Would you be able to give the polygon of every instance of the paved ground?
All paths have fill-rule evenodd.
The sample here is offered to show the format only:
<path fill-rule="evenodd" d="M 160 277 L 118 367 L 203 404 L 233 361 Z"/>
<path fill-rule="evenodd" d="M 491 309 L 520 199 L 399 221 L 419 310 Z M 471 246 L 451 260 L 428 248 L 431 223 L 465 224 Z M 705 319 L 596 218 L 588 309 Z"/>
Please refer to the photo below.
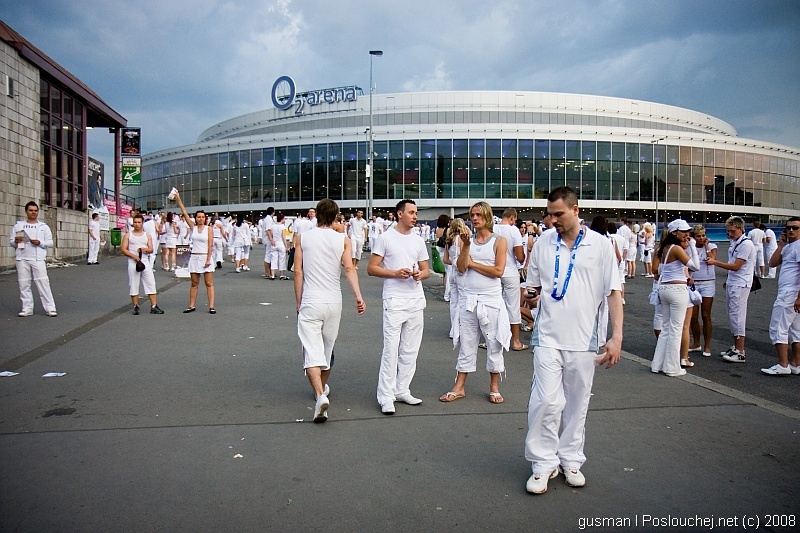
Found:
<path fill-rule="evenodd" d="M 60 316 L 47 319 L 37 304 L 37 315 L 20 320 L 15 274 L 0 275 L 0 325 L 3 341 L 0 370 L 15 370 L 20 375 L 0 379 L 0 531 L 441 531 L 574 531 L 590 525 L 609 530 L 614 518 L 629 530 L 677 530 L 685 519 L 709 519 L 715 530 L 740 530 L 751 522 L 770 531 L 767 521 L 797 525 L 800 411 L 796 410 L 800 377 L 768 378 L 757 371 L 775 360 L 766 333 L 774 281 L 752 299 L 750 318 L 761 317 L 748 344 L 748 364 L 738 366 L 699 357 L 690 377 L 670 378 L 651 374 L 644 364 L 652 355 L 651 307 L 644 301 L 650 285 L 641 277 L 629 284 L 623 361 L 611 370 L 598 370 L 587 427 L 587 487 L 575 491 L 556 478 L 545 496 L 530 496 L 523 488 L 530 471 L 522 452 L 532 365 L 530 352 L 507 355 L 508 374 L 501 387 L 507 401 L 499 406 L 487 402 L 488 376 L 482 371 L 469 378 L 467 397 L 449 405 L 436 401 L 454 379 L 455 354 L 447 337 L 448 311 L 431 280 L 424 339 L 412 392 L 425 400 L 419 407 L 399 404 L 396 416 L 382 416 L 374 396 L 380 349 L 380 283 L 360 272 L 369 313 L 358 318 L 346 287 L 345 311 L 332 378 L 330 420 L 321 426 L 310 423 L 313 399 L 301 369 L 291 282 L 262 280 L 259 268 L 237 275 L 228 267 L 216 275 L 218 315 L 207 314 L 202 288 L 196 313 L 184 316 L 189 284 L 158 271 L 159 303 L 167 314 L 131 316 L 123 259 L 110 257 L 97 266 L 82 265 L 49 271 Z M 729 346 L 723 298 L 716 304 L 715 352 Z M 41 378 L 44 372 L 67 372 L 62 378 Z"/>

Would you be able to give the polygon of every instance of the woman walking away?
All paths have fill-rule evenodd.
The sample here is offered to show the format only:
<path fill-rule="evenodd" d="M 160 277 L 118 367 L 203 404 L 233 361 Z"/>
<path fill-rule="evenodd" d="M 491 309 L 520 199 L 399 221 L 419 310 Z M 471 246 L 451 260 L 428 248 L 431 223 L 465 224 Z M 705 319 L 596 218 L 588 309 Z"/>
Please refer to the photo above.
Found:
<path fill-rule="evenodd" d="M 204 211 L 200 210 L 195 213 L 195 220 L 192 221 L 185 209 L 179 193 L 176 193 L 176 200 L 185 218 L 189 223 L 191 235 L 191 254 L 189 262 L 189 269 L 191 280 L 189 306 L 183 313 L 190 313 L 195 311 L 200 275 L 203 275 L 208 297 L 210 314 L 215 314 L 214 290 L 213 275 L 215 268 L 212 258 L 213 252 L 213 229 L 208 224 L 208 218 Z"/>
<path fill-rule="evenodd" d="M 683 327 L 689 305 L 689 296 L 687 288 L 686 266 L 692 271 L 697 270 L 697 265 L 686 251 L 688 247 L 691 229 L 685 220 L 677 219 L 668 224 L 669 233 L 661 242 L 654 260 L 654 267 L 657 272 L 660 264 L 660 283 L 658 291 L 663 319 L 662 331 L 658 338 L 654 356 L 650 370 L 655 373 L 663 372 L 672 377 L 684 375 L 687 371 L 680 365 L 680 346 Z"/>
<path fill-rule="evenodd" d="M 280 280 L 289 280 L 288 276 L 285 275 L 286 253 L 286 241 L 284 237 L 285 228 L 284 221 L 285 217 L 282 213 L 278 213 L 275 218 L 275 222 L 272 226 L 272 230 L 275 244 L 271 249 L 271 258 L 270 262 L 271 268 L 271 275 L 270 279 L 275 280 L 277 271 L 280 271 Z"/>

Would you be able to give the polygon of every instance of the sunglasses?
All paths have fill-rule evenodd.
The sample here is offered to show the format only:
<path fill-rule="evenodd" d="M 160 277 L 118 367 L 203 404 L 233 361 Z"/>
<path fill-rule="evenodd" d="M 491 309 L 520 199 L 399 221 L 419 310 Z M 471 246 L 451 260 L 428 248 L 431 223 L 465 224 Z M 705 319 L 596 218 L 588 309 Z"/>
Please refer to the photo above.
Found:
<path fill-rule="evenodd" d="M 787 225 L 785 228 L 786 230 L 795 231 L 800 230 L 800 226 L 791 226 Z"/>

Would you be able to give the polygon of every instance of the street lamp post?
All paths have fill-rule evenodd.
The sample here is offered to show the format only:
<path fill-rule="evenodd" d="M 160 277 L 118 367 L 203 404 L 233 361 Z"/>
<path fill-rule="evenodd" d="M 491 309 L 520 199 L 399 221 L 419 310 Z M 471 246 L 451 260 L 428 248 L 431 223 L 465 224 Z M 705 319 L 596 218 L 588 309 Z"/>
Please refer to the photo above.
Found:
<path fill-rule="evenodd" d="M 374 189 L 374 174 L 373 170 L 374 142 L 373 116 L 372 105 L 372 99 L 374 87 L 373 84 L 373 56 L 382 56 L 384 51 L 378 50 L 369 50 L 370 58 L 370 82 L 369 105 L 369 153 L 367 161 L 367 169 L 366 178 L 369 180 L 368 185 L 368 198 L 367 219 L 371 220 L 373 211 Z"/>

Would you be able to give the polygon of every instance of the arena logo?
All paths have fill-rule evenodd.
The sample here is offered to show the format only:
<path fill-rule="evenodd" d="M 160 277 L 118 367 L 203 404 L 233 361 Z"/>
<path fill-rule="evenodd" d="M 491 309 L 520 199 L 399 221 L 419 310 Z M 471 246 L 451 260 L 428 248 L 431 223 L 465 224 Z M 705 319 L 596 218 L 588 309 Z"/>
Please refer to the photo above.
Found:
<path fill-rule="evenodd" d="M 273 85 L 271 97 L 274 106 L 281 110 L 287 110 L 295 105 L 295 114 L 303 114 L 306 105 L 311 106 L 341 102 L 355 102 L 358 96 L 363 96 L 363 90 L 355 85 L 317 90 L 300 93 L 296 93 L 296 86 L 294 80 L 289 76 L 280 76 Z"/>

